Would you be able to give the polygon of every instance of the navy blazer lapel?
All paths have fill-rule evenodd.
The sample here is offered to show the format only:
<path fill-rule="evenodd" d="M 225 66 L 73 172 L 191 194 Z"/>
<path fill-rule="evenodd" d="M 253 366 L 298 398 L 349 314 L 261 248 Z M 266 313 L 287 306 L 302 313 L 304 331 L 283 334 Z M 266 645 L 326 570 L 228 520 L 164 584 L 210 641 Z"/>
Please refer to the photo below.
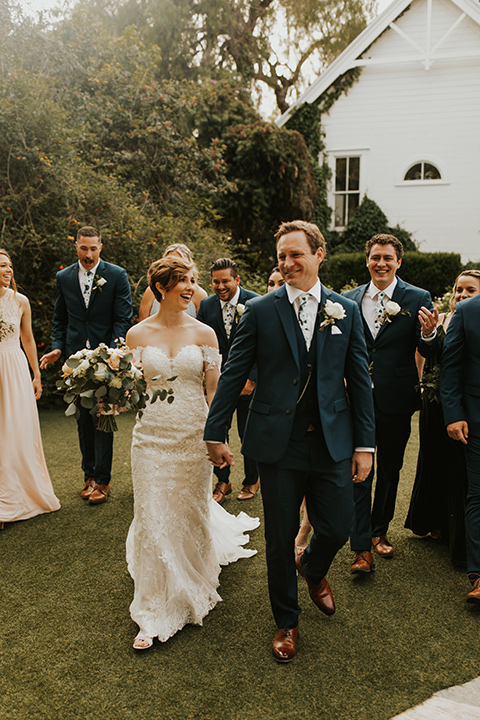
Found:
<path fill-rule="evenodd" d="M 317 321 L 314 328 L 314 338 L 311 339 L 316 341 L 317 361 L 317 372 L 320 372 L 322 365 L 320 361 L 322 353 L 325 343 L 326 335 L 331 332 L 331 327 L 327 325 L 323 330 L 320 330 L 320 324 L 324 318 L 317 316 Z M 320 302 L 318 306 L 318 313 L 320 313 L 327 299 L 330 299 L 331 291 L 322 284 L 321 287 L 321 295 Z"/>
<path fill-rule="evenodd" d="M 294 310 L 288 298 L 285 285 L 275 292 L 274 305 L 278 314 L 284 330 L 293 355 L 298 368 L 300 368 L 299 354 L 294 322 L 297 322 Z"/>
<path fill-rule="evenodd" d="M 214 327 L 216 331 L 217 335 L 221 335 L 225 344 L 228 345 L 228 340 L 223 319 L 222 306 L 221 302 L 217 295 L 215 295 L 215 304 L 213 314 L 213 321 L 215 324 L 216 328 Z"/>
<path fill-rule="evenodd" d="M 86 310 L 85 302 L 84 297 L 81 290 L 79 276 L 79 261 L 70 267 L 71 272 L 69 277 L 67 277 L 67 280 L 71 285 L 72 290 L 77 300 L 80 304 L 82 308 Z"/>

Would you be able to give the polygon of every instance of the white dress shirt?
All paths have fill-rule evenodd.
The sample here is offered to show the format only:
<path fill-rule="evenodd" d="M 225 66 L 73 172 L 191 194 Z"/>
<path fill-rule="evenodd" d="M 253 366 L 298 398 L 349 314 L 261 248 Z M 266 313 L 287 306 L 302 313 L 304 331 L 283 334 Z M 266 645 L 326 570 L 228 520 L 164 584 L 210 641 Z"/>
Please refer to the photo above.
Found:
<path fill-rule="evenodd" d="M 318 311 L 318 307 L 321 299 L 321 284 L 319 280 L 317 280 L 315 285 L 307 291 L 300 290 L 287 284 L 286 289 L 288 299 L 292 305 L 298 320 L 298 318 L 300 299 L 303 295 L 308 295 L 308 299 L 305 308 L 305 313 L 307 314 L 311 331 L 310 338 L 306 340 L 307 348 L 308 350 L 310 347 L 311 341 Z"/>
<path fill-rule="evenodd" d="M 362 314 L 371 332 L 374 338 L 376 334 L 374 323 L 376 314 L 377 297 L 381 290 L 375 286 L 375 284 L 371 281 L 364 295 L 362 302 Z M 389 300 L 391 300 L 397 284 L 397 278 L 395 277 L 391 284 L 386 289 L 382 290 Z"/>

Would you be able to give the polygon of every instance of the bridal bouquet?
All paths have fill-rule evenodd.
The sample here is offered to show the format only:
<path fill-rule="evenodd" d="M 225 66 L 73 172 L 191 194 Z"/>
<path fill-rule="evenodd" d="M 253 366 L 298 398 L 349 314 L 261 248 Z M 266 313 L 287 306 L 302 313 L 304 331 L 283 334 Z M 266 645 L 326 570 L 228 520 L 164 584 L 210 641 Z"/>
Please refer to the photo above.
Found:
<path fill-rule="evenodd" d="M 89 409 L 91 413 L 99 415 L 98 430 L 109 432 L 118 430 L 114 415 L 123 410 L 131 410 L 141 415 L 149 396 L 146 392 L 146 382 L 141 371 L 134 365 L 132 352 L 123 342 L 119 342 L 116 348 L 111 348 L 103 343 L 94 349 L 83 349 L 71 355 L 62 367 L 62 378 L 56 382 L 58 388 L 64 391 L 64 399 L 68 404 L 65 415 L 78 415 L 78 402 L 83 407 Z M 162 388 L 154 391 L 151 402 L 159 398 L 170 403 L 174 400 L 173 389 Z M 173 382 L 175 376 L 166 381 Z"/>
<path fill-rule="evenodd" d="M 14 332 L 15 326 L 11 323 L 8 322 L 3 319 L 3 316 L 0 315 L 0 341 L 4 339 Z"/>

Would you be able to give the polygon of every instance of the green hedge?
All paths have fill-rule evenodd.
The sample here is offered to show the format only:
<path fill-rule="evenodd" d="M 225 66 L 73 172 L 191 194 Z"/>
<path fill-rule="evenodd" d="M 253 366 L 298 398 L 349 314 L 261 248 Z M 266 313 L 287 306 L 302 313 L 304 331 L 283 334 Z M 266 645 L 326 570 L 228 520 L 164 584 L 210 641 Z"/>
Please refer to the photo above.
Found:
<path fill-rule="evenodd" d="M 440 252 L 435 253 L 413 252 L 406 252 L 403 258 L 402 265 L 399 271 L 399 276 L 405 281 L 414 285 L 428 290 L 434 298 L 442 296 L 447 289 L 452 287 L 453 283 L 463 267 L 460 254 Z M 367 282 L 371 279 L 366 267 L 365 254 L 360 252 L 339 254 L 329 257 L 320 274 L 323 282 L 338 292 L 348 286 L 356 286 Z"/>

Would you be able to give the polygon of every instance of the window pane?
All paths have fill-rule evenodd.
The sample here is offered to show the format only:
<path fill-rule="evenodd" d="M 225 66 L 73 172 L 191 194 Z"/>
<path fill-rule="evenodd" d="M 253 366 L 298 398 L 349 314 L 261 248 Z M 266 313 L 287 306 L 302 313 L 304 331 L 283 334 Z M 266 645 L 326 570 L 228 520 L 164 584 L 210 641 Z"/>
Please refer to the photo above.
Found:
<path fill-rule="evenodd" d="M 405 176 L 404 180 L 408 181 L 409 180 L 421 180 L 422 178 L 422 167 L 421 163 L 418 163 L 411 167 L 407 172 Z"/>
<path fill-rule="evenodd" d="M 335 195 L 335 227 L 344 227 L 346 223 L 345 222 L 345 201 L 346 195 Z"/>
<path fill-rule="evenodd" d="M 425 162 L 424 167 L 424 178 L 422 179 L 428 180 L 441 179 L 441 177 L 440 173 L 437 168 L 433 165 Z"/>
<path fill-rule="evenodd" d="M 349 194 L 348 197 L 348 217 L 347 222 L 349 221 L 353 213 L 358 206 L 359 204 L 359 194 L 355 193 L 353 194 Z"/>
<path fill-rule="evenodd" d="M 335 191 L 346 191 L 347 178 L 346 174 L 347 160 L 346 158 L 336 158 L 336 178 Z"/>
<path fill-rule="evenodd" d="M 359 190 L 359 175 L 360 157 L 350 157 L 349 160 L 348 188 L 349 191 L 355 191 Z"/>

